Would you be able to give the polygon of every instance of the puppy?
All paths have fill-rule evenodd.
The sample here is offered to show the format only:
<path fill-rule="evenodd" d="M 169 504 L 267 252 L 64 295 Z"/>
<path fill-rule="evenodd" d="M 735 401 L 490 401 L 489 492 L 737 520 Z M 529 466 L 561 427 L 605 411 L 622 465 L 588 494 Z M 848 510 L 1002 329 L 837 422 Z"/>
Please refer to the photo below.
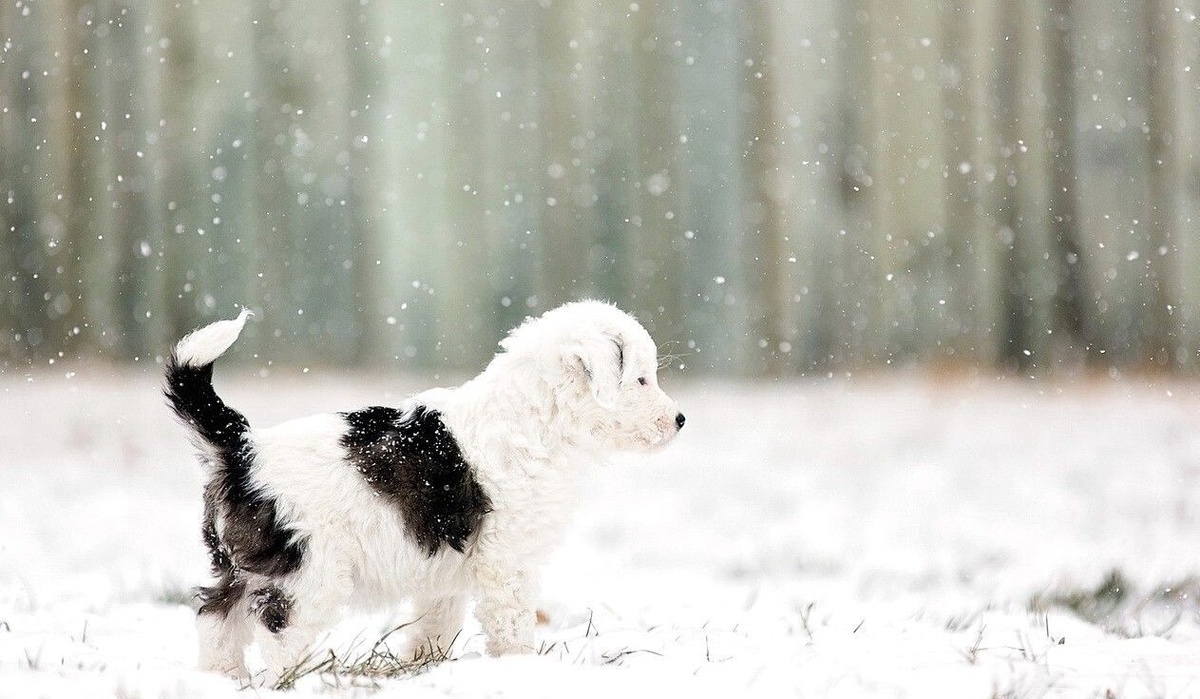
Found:
<path fill-rule="evenodd" d="M 561 536 L 573 506 L 574 488 L 584 468 L 614 450 L 652 451 L 669 443 L 684 425 L 684 415 L 656 383 L 657 350 L 650 336 L 634 318 L 606 302 L 584 301 L 564 305 L 515 328 L 499 343 L 502 349 L 479 376 L 458 387 L 428 390 L 395 407 L 368 407 L 349 412 L 313 415 L 266 429 L 251 427 L 243 415 L 223 402 L 212 386 L 213 364 L 238 338 L 249 312 L 196 330 L 178 343 L 166 364 L 166 397 L 208 466 L 203 533 L 217 583 L 199 590 L 198 628 L 200 668 L 246 678 L 245 648 L 257 641 L 267 666 L 263 682 L 271 684 L 305 656 L 318 633 L 331 627 L 346 604 L 386 609 L 407 600 L 413 604 L 412 649 L 444 647 L 456 638 L 471 600 L 491 655 L 534 651 L 536 569 Z"/>

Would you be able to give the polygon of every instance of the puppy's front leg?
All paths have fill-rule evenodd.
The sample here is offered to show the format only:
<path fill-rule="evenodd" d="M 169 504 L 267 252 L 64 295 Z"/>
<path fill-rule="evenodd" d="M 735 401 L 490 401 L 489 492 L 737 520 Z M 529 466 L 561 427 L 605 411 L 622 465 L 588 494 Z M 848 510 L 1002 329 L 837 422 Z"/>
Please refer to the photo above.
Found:
<path fill-rule="evenodd" d="M 420 615 L 411 625 L 407 650 L 402 652 L 400 658 L 415 660 L 423 656 L 443 656 L 447 654 L 463 627 L 467 599 L 461 596 L 443 596 L 445 597 L 419 598 L 414 601 L 414 610 Z"/>
<path fill-rule="evenodd" d="M 477 564 L 474 572 L 480 596 L 475 613 L 487 637 L 487 652 L 493 656 L 534 652 L 534 629 L 536 622 L 535 606 L 537 590 L 532 575 L 499 562 L 490 561 Z"/>

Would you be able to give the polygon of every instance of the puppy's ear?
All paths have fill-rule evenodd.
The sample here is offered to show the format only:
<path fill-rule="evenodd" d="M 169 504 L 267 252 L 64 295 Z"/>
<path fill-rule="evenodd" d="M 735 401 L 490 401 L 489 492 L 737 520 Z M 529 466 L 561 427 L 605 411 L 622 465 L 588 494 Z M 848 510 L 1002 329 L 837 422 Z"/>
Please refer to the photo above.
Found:
<path fill-rule="evenodd" d="M 615 409 L 624 367 L 624 346 L 620 338 L 612 335 L 604 334 L 593 340 L 576 345 L 569 354 L 567 361 L 573 364 L 575 368 L 583 373 L 595 399 L 600 406 L 609 409 Z"/>

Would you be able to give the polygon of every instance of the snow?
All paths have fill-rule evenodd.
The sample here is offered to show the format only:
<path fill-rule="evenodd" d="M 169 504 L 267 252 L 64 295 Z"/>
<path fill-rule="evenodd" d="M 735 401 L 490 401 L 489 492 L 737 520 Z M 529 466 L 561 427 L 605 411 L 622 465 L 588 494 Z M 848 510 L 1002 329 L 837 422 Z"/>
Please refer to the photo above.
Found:
<path fill-rule="evenodd" d="M 1179 696 L 1200 693 L 1200 513 L 1200 386 L 1185 381 L 1082 379 L 1068 381 L 890 375 L 757 385 L 698 380 L 672 387 L 689 419 L 680 439 L 661 454 L 622 458 L 590 477 L 586 501 L 564 549 L 544 571 L 543 654 L 495 659 L 484 657 L 477 628 L 469 627 L 450 660 L 398 680 L 311 674 L 282 696 L 638 697 L 643 696 L 996 697 Z M 157 392 L 157 374 L 118 374 L 79 367 L 72 374 L 0 375 L 0 592 L 0 697 L 142 697 L 195 698 L 244 696 L 232 681 L 196 671 L 189 588 L 207 577 L 198 531 L 201 473 Z M 302 413 L 395 401 L 428 382 L 275 369 L 270 375 L 221 371 L 218 389 L 256 423 L 266 424 Z M 1131 588 L 1111 613 L 1089 620 L 1049 601 L 1096 589 L 1116 570 Z M 405 621 L 400 610 L 394 616 L 348 617 L 325 643 L 340 653 Z"/>

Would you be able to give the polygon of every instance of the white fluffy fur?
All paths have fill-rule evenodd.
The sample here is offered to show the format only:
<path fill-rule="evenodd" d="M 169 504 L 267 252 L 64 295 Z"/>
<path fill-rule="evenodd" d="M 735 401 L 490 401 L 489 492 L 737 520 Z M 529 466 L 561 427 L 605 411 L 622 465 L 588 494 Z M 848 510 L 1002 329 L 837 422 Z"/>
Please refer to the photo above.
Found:
<path fill-rule="evenodd" d="M 226 351 L 238 338 L 248 317 L 254 316 L 250 310 L 243 308 L 236 319 L 218 321 L 192 332 L 177 343 L 174 353 L 183 365 L 200 366 L 212 363 Z"/>
<path fill-rule="evenodd" d="M 492 655 L 533 651 L 538 566 L 560 538 L 573 507 L 576 484 L 585 467 L 614 450 L 653 450 L 671 441 L 682 422 L 676 403 L 657 387 L 657 347 L 638 321 L 610 304 L 588 301 L 568 304 L 522 324 L 501 341 L 502 350 L 479 376 L 456 388 L 428 390 L 411 398 L 408 405 L 425 405 L 440 412 L 493 506 L 463 555 L 445 546 L 431 558 L 415 546 L 397 509 L 375 493 L 349 462 L 339 440 L 348 427 L 339 414 L 314 415 L 250 433 L 257 456 L 251 477 L 259 489 L 275 498 L 284 524 L 309 540 L 303 566 L 287 579 L 286 589 L 295 601 L 289 626 L 277 635 L 267 632 L 246 609 L 236 609 L 223 621 L 215 615 L 201 615 L 198 625 L 202 668 L 244 674 L 243 645 L 257 639 L 267 663 L 267 683 L 304 656 L 318 633 L 334 624 L 345 604 L 388 609 L 408 599 L 418 620 L 412 628 L 414 648 L 446 645 L 456 636 L 471 601 Z M 245 311 L 237 320 L 210 325 L 179 342 L 179 359 L 196 364 L 215 359 L 231 345 L 245 320 Z M 623 349 L 624 371 L 619 371 L 617 342 Z"/>

